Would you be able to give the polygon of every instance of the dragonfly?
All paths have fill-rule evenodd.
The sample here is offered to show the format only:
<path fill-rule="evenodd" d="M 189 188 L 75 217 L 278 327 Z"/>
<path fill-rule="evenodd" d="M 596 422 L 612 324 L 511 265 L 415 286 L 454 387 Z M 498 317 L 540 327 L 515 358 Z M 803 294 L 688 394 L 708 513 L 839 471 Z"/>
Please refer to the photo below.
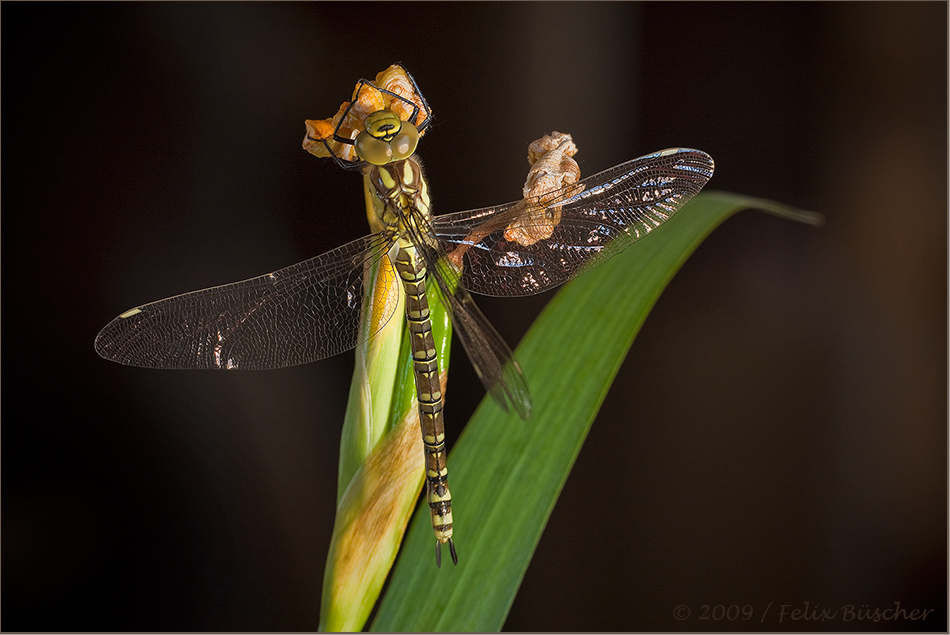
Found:
<path fill-rule="evenodd" d="M 331 134 L 320 136 L 308 127 L 307 144 L 322 145 L 338 164 L 362 171 L 372 233 L 308 260 L 251 279 L 174 296 L 130 309 L 109 322 L 96 337 L 95 348 L 102 357 L 122 364 L 157 369 L 274 369 L 317 361 L 350 350 L 374 335 L 395 312 L 396 301 L 384 300 L 375 328 L 364 327 L 366 271 L 388 260 L 397 274 L 385 283 L 384 299 L 403 293 L 424 450 L 427 499 L 434 533 L 437 566 L 441 566 L 441 546 L 447 544 L 453 563 L 459 562 L 453 538 L 452 498 L 448 485 L 442 392 L 427 293 L 438 293 L 479 378 L 498 405 L 528 420 L 532 405 L 525 376 L 508 346 L 477 307 L 469 291 L 490 296 L 528 296 L 554 288 L 599 265 L 657 229 L 702 189 L 712 176 L 715 164 L 709 154 L 689 148 L 670 148 L 628 161 L 599 173 L 540 193 L 529 193 L 513 203 L 433 216 L 423 167 L 415 149 L 433 117 L 413 78 L 399 64 L 392 67 L 410 81 L 409 91 L 386 87 L 379 81 L 360 80 L 351 100 L 345 103 Z M 383 102 L 362 98 L 369 93 Z"/>

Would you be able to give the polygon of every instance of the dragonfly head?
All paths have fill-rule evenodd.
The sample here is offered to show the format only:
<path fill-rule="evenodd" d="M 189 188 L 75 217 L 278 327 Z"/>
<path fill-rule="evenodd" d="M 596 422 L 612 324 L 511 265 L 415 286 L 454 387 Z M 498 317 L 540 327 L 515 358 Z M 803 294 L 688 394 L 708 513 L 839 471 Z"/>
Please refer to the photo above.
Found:
<path fill-rule="evenodd" d="M 355 141 L 355 148 L 358 155 L 362 160 L 374 165 L 385 165 L 393 161 L 406 159 L 414 153 L 419 139 L 419 132 L 413 124 L 401 121 L 397 115 L 391 110 L 380 110 L 367 116 L 364 121 L 364 130 L 359 133 Z"/>

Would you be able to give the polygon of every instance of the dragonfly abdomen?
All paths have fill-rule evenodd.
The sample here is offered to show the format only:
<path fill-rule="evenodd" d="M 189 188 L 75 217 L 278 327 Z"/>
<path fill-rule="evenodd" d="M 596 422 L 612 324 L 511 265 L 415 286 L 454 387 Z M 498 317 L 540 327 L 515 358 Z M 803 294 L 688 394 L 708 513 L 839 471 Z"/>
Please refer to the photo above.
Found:
<path fill-rule="evenodd" d="M 424 261 L 418 254 L 414 246 L 408 245 L 400 248 L 394 265 L 402 281 L 406 294 L 406 315 L 410 339 L 424 448 L 427 488 L 427 500 L 430 510 L 432 526 L 437 539 L 436 548 L 437 564 L 441 559 L 441 544 L 448 543 L 453 562 L 457 564 L 457 555 L 452 541 L 453 527 L 451 504 L 451 494 L 448 486 L 443 411 L 443 401 L 438 360 L 432 330 L 426 290 L 427 269 Z"/>

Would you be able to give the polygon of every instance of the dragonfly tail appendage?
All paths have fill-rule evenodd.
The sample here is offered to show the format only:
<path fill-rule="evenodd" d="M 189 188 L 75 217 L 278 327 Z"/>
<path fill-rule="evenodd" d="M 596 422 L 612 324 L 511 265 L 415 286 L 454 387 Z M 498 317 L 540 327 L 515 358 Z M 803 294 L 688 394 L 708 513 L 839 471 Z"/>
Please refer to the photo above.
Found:
<path fill-rule="evenodd" d="M 451 538 L 446 542 L 449 546 L 450 554 L 454 566 L 458 564 L 458 556 L 452 539 Z M 441 548 L 442 542 L 436 539 L 435 548 L 435 552 L 437 567 L 441 569 Z"/>

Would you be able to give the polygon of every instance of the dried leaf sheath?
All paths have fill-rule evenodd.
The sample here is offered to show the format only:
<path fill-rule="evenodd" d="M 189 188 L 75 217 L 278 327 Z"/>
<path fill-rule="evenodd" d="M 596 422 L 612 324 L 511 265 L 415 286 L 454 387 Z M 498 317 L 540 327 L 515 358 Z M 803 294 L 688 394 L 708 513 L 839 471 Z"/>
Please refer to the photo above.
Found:
<path fill-rule="evenodd" d="M 325 570 L 320 629 L 330 631 L 360 630 L 373 607 L 401 545 L 406 527 L 415 507 L 424 479 L 424 464 L 418 414 L 402 304 L 379 333 L 358 349 L 341 451 L 341 487 L 333 536 Z M 433 322 L 433 333 L 439 353 L 441 388 L 445 393 L 451 338 L 451 325 L 445 310 L 437 299 L 430 306 Z M 385 276 L 391 275 L 391 271 L 378 278 L 375 288 L 385 287 Z M 373 446 L 363 453 L 371 437 L 375 439 Z"/>
<path fill-rule="evenodd" d="M 402 420 L 385 436 L 354 475 L 339 503 L 325 575 L 320 631 L 352 631 L 361 629 L 373 607 L 401 545 L 408 521 L 415 507 L 424 479 L 422 442 L 419 433 L 418 409 L 413 405 Z M 443 371 L 440 379 L 444 391 L 447 375 Z"/>

